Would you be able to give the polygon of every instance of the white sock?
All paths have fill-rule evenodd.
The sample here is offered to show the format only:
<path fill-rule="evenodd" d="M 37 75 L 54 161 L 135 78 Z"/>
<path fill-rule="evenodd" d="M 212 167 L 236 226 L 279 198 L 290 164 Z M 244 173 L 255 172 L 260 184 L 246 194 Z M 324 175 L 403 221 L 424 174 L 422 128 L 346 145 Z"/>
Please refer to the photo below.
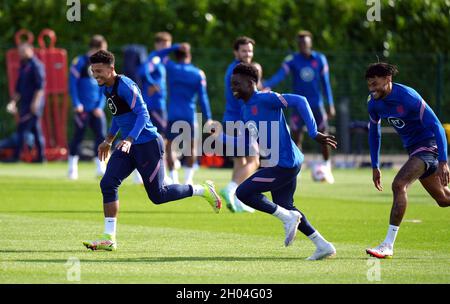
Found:
<path fill-rule="evenodd" d="M 72 155 L 74 156 L 69 155 L 68 159 L 69 171 L 78 171 L 78 164 L 79 156 L 77 155 Z"/>
<path fill-rule="evenodd" d="M 237 182 L 231 181 L 226 187 L 227 192 L 231 193 L 233 196 L 234 194 L 235 193 L 238 186 Z"/>
<path fill-rule="evenodd" d="M 385 239 L 384 243 L 390 244 L 393 247 L 395 241 L 399 228 L 399 226 L 389 225 L 388 231 Z"/>
<path fill-rule="evenodd" d="M 164 179 L 169 178 L 170 178 L 167 172 L 167 168 L 165 164 L 164 169 Z"/>
<path fill-rule="evenodd" d="M 177 169 L 181 168 L 181 164 L 179 160 L 177 158 L 174 162 L 174 166 L 175 170 L 179 170 Z"/>
<path fill-rule="evenodd" d="M 140 174 L 136 168 L 134 171 L 134 183 L 139 184 L 143 184 L 143 180 L 141 175 Z"/>
<path fill-rule="evenodd" d="M 331 169 L 331 160 L 327 160 L 324 162 L 327 168 L 330 169 Z"/>
<path fill-rule="evenodd" d="M 278 205 L 273 215 L 278 218 L 284 222 L 285 221 L 291 217 L 291 215 L 290 211 Z"/>
<path fill-rule="evenodd" d="M 105 167 L 104 162 L 100 161 L 101 160 L 97 157 L 95 157 L 95 161 L 97 170 L 97 173 L 101 173 L 103 175 L 105 172 Z"/>
<path fill-rule="evenodd" d="M 117 218 L 107 217 L 105 217 L 105 228 L 104 233 L 107 234 L 111 235 L 115 237 L 116 233 L 116 230 Z"/>
<path fill-rule="evenodd" d="M 307 237 L 317 246 L 315 247 L 320 247 L 327 243 L 328 243 L 318 231 L 316 230 L 314 233 Z"/>
<path fill-rule="evenodd" d="M 199 185 L 192 185 L 193 189 L 193 196 L 203 196 L 205 190 L 203 186 Z"/>
<path fill-rule="evenodd" d="M 194 169 L 189 167 L 185 167 L 185 184 L 191 184 L 193 183 Z"/>
<path fill-rule="evenodd" d="M 169 173 L 169 176 L 172 180 L 174 185 L 175 184 L 179 184 L 179 181 L 178 172 L 175 168 L 175 170 L 171 170 Z"/>

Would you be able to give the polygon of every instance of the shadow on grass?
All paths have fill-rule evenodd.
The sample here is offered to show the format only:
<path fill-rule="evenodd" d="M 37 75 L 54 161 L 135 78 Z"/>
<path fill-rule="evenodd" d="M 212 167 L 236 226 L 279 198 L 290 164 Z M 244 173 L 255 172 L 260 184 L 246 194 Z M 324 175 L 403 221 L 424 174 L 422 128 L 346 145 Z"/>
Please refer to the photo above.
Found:
<path fill-rule="evenodd" d="M 190 256 L 168 257 L 150 257 L 128 258 L 115 258 L 109 254 L 107 259 L 86 259 L 80 258 L 80 263 L 165 263 L 188 262 L 292 262 L 292 261 L 296 262 L 321 263 L 326 262 L 331 263 L 334 261 L 365 261 L 370 258 L 366 256 L 350 257 L 337 257 L 320 261 L 306 261 L 306 256 L 296 257 L 277 257 L 271 256 L 267 257 L 255 256 L 244 257 L 228 256 L 216 256 L 202 257 Z M 8 260 L 8 262 L 48 263 L 63 263 L 67 262 L 67 259 L 16 259 L 14 260 Z M 396 261 L 401 260 L 422 260 L 424 258 L 410 257 L 395 258 Z M 68 250 L 66 251 L 26 251 L 29 252 L 42 252 L 46 253 L 51 252 L 75 252 L 82 253 L 78 250 Z M 445 258 L 438 258 L 434 260 L 448 260 Z"/>
<path fill-rule="evenodd" d="M 207 257 L 197 257 L 193 256 L 181 257 L 151 257 L 129 258 L 119 258 L 115 259 L 110 256 L 110 259 L 80 259 L 81 263 L 85 262 L 86 263 L 162 263 L 185 262 L 245 262 L 278 261 L 300 261 L 305 260 L 305 257 L 237 257 L 229 256 Z M 21 262 L 44 263 L 64 263 L 68 261 L 65 259 L 18 259 L 14 260 L 7 260 L 13 262 Z"/>
<path fill-rule="evenodd" d="M 10 211 L 4 211 L 3 214 L 99 214 L 103 215 L 103 211 L 99 209 L 100 210 L 32 210 Z M 139 210 L 133 211 L 120 211 L 120 214 L 214 214 L 207 207 L 206 210 L 200 211 L 188 211 L 182 210 L 184 211 L 170 210 L 162 210 L 140 211 Z M 228 213 L 223 211 L 221 212 Z"/>
<path fill-rule="evenodd" d="M 0 249 L 0 254 L 3 253 L 77 253 L 81 251 L 79 250 L 29 250 L 9 249 L 11 250 L 5 249 Z"/>

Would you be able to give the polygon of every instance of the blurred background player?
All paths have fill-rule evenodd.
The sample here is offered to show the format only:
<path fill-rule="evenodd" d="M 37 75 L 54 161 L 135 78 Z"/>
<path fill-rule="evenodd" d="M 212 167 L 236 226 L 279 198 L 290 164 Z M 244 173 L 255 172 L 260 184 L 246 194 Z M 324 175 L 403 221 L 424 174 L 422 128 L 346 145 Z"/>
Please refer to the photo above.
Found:
<path fill-rule="evenodd" d="M 248 37 L 243 36 L 238 38 L 234 41 L 233 50 L 235 58 L 233 62 L 227 68 L 224 80 L 225 82 L 225 99 L 226 101 L 224 115 L 222 120 L 223 124 L 223 130 L 233 136 L 240 135 L 235 133 L 236 129 L 233 128 L 236 122 L 241 121 L 241 109 L 243 102 L 234 96 L 231 87 L 231 77 L 234 67 L 241 62 L 251 63 L 253 59 L 255 42 L 254 40 Z M 254 212 L 254 210 L 241 202 L 235 195 L 237 187 L 259 167 L 259 156 L 253 156 L 238 155 L 235 147 L 233 147 L 233 168 L 231 180 L 224 188 L 220 190 L 220 193 L 225 200 L 227 208 L 233 212 Z M 227 153 L 227 147 L 224 147 L 224 155 L 229 156 Z M 229 129 L 232 129 L 227 131 L 227 124 Z"/>
<path fill-rule="evenodd" d="M 257 88 L 259 91 L 267 91 L 269 90 L 264 90 L 263 83 L 262 85 L 263 73 L 263 69 L 261 65 L 257 62 L 252 62 L 253 66 L 257 69 L 258 73 L 258 77 Z"/>
<path fill-rule="evenodd" d="M 104 37 L 100 35 L 94 35 L 91 39 L 89 45 L 89 50 L 86 54 L 75 57 L 70 68 L 69 83 L 70 92 L 74 113 L 74 134 L 70 146 L 68 161 L 68 178 L 74 180 L 78 179 L 78 171 L 79 149 L 88 126 L 93 132 L 95 137 L 95 145 L 94 151 L 97 151 L 98 145 L 104 140 L 106 133 L 106 117 L 104 111 L 105 99 L 97 82 L 93 77 L 90 67 L 89 57 L 98 51 L 107 49 L 107 43 Z M 105 165 L 95 156 L 96 170 L 96 175 L 100 177 L 105 173 Z"/>
<path fill-rule="evenodd" d="M 167 111 L 166 104 L 167 93 L 166 76 L 166 69 L 164 63 L 169 59 L 167 56 L 162 58 L 157 55 L 157 51 L 171 47 L 172 43 L 172 37 L 170 33 L 166 32 L 157 32 L 154 37 L 154 51 L 149 54 L 144 64 L 140 67 L 140 71 L 142 80 L 143 88 L 142 94 L 152 121 L 158 132 L 163 137 L 166 146 Z M 142 183 L 142 179 L 137 171 L 135 171 L 135 183 Z M 167 165 L 167 154 L 164 155 L 165 162 Z"/>
<path fill-rule="evenodd" d="M 34 55 L 33 46 L 27 43 L 23 43 L 18 46 L 20 61 L 20 66 L 15 89 L 15 93 L 11 100 L 7 106 L 7 111 L 12 114 L 18 114 L 19 120 L 17 128 L 17 142 L 12 159 L 8 160 L 14 162 L 19 161 L 21 152 L 25 141 L 25 137 L 30 131 L 34 138 L 35 145 L 37 152 L 37 158 L 32 161 L 41 163 L 46 160 L 45 155 L 45 140 L 42 131 L 41 124 L 41 120 L 45 103 L 45 93 L 44 95 L 46 77 L 45 76 L 45 68 L 41 61 Z M 18 110 L 16 104 L 19 103 Z"/>
<path fill-rule="evenodd" d="M 98 154 L 100 160 L 105 160 L 108 156 L 116 135 L 120 132 L 122 138 L 114 149 L 108 162 L 105 174 L 100 182 L 103 198 L 103 205 L 105 220 L 105 228 L 104 233 L 99 239 L 92 241 L 84 241 L 83 245 L 92 250 L 106 250 L 111 251 L 117 249 L 116 236 L 116 228 L 119 205 L 118 189 L 124 179 L 137 169 L 143 178 L 145 189 L 150 200 L 157 205 L 193 196 L 200 196 L 206 199 L 217 214 L 221 209 L 221 198 L 216 194 L 212 182 L 208 181 L 201 185 L 164 185 L 164 165 L 163 160 L 164 148 L 162 139 L 151 122 L 148 111 L 138 87 L 132 80 L 125 76 L 117 74 L 114 66 L 115 62 L 114 55 L 110 52 L 101 50 L 90 57 L 94 77 L 102 88 L 102 92 L 107 98 L 108 107 L 113 115 L 111 127 L 104 141 L 99 145 Z"/>
<path fill-rule="evenodd" d="M 306 97 L 312 110 L 320 132 L 328 133 L 328 116 L 332 119 L 335 115 L 335 110 L 329 76 L 329 68 L 327 60 L 324 54 L 312 50 L 312 34 L 308 31 L 299 31 L 297 35 L 297 40 L 299 52 L 286 57 L 281 67 L 276 74 L 262 84 L 267 88 L 273 88 L 284 79 L 287 75 L 292 74 L 293 86 L 293 93 L 301 95 Z M 303 128 L 305 124 L 298 112 L 294 109 L 290 121 L 290 126 L 293 138 L 297 145 L 301 148 L 303 139 Z M 334 178 L 331 171 L 330 153 L 330 149 L 327 145 L 322 145 L 322 154 L 326 167 L 325 180 L 329 183 L 334 183 Z M 322 89 L 326 97 L 329 107 L 328 115 L 324 108 Z"/>
<path fill-rule="evenodd" d="M 141 68 L 143 79 L 143 97 L 149 111 L 150 117 L 152 121 L 163 138 L 165 138 L 165 133 L 167 126 L 167 120 L 166 99 L 167 95 L 166 80 L 166 70 L 164 63 L 169 59 L 167 56 L 162 58 L 157 55 L 157 51 L 171 47 L 172 43 L 172 37 L 170 33 L 166 32 L 159 32 L 155 34 L 154 41 L 154 51 L 149 54 L 145 63 Z"/>
<path fill-rule="evenodd" d="M 394 243 L 407 206 L 407 188 L 418 179 L 422 185 L 441 208 L 450 206 L 450 190 L 447 186 L 449 182 L 449 169 L 447 163 L 447 141 L 444 128 L 432 110 L 415 90 L 407 86 L 397 83 L 393 83 L 392 79 L 398 72 L 396 67 L 386 63 L 376 63 L 369 66 L 365 75 L 370 93 L 368 100 L 368 110 L 370 118 L 369 141 L 373 172 L 373 181 L 377 190 L 382 191 L 381 180 L 381 173 L 379 167 L 379 156 L 381 141 L 381 119 L 386 118 L 400 136 L 404 147 L 408 152 L 409 158 L 397 174 L 392 184 L 393 202 L 388 230 L 385 241 L 376 247 L 365 250 L 369 255 L 379 258 L 389 258 L 393 256 Z"/>
<path fill-rule="evenodd" d="M 327 135 L 317 131 L 317 127 L 313 115 L 306 99 L 302 96 L 291 94 L 280 94 L 272 92 L 259 92 L 256 87 L 258 80 L 258 72 L 254 65 L 246 63 L 240 63 L 234 68 L 231 80 L 231 84 L 234 95 L 244 101 L 241 117 L 244 122 L 254 122 L 258 138 L 258 144 L 265 140 L 273 145 L 278 144 L 278 155 L 272 155 L 272 162 L 252 175 L 239 185 L 236 192 L 239 199 L 246 204 L 262 212 L 274 215 L 283 222 L 285 231 L 285 246 L 291 245 L 294 240 L 298 229 L 305 234 L 316 246 L 316 250 L 307 260 L 319 260 L 335 255 L 336 251 L 333 245 L 324 239 L 316 229 L 309 223 L 304 214 L 294 207 L 294 195 L 296 188 L 298 176 L 304 156 L 292 140 L 289 131 L 284 115 L 283 110 L 289 106 L 296 107 L 299 113 L 305 121 L 309 135 L 319 143 L 336 148 L 336 143 L 333 136 Z M 269 126 L 266 133 L 259 129 L 261 123 Z M 273 202 L 261 193 L 271 192 Z M 278 133 L 275 139 L 271 138 L 273 131 Z M 276 125 L 278 130 L 273 130 Z"/>
<path fill-rule="evenodd" d="M 204 72 L 192 64 L 191 46 L 187 43 L 182 43 L 156 52 L 157 56 L 164 59 L 169 53 L 174 52 L 175 58 L 175 62 L 169 59 L 164 61 L 167 73 L 168 91 L 168 109 L 167 146 L 167 160 L 169 172 L 169 176 L 173 183 L 178 183 L 179 179 L 177 169 L 175 165 L 176 153 L 172 147 L 172 143 L 177 136 L 180 135 L 177 131 L 172 131 L 172 126 L 179 123 L 183 124 L 189 131 L 188 137 L 183 137 L 183 144 L 187 144 L 190 149 L 185 157 L 185 165 L 184 184 L 193 184 L 194 168 L 194 164 L 196 157 L 195 144 L 196 100 L 200 104 L 201 110 L 206 121 L 206 124 L 211 124 L 212 118 L 207 90 L 207 84 Z M 182 149 L 186 151 L 185 147 Z"/>

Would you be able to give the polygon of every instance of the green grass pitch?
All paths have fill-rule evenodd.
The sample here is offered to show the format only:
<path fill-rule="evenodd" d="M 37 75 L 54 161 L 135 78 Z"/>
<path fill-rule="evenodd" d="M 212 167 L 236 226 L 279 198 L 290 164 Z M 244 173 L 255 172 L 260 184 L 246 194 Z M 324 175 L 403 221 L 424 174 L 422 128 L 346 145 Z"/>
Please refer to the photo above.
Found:
<path fill-rule="evenodd" d="M 390 184 L 395 174 L 393 170 L 383 170 L 384 192 L 378 193 L 371 183 L 371 170 L 335 170 L 336 183 L 332 185 L 311 182 L 309 170 L 304 170 L 299 178 L 295 199 L 296 206 L 306 214 L 310 221 L 337 249 L 337 255 L 334 259 L 312 262 L 304 260 L 314 251 L 312 243 L 301 233 L 290 248 L 283 247 L 284 234 L 281 222 L 271 216 L 258 212 L 254 214 L 232 214 L 225 208 L 217 216 L 203 199 L 193 198 L 157 206 L 149 201 L 142 186 L 134 185 L 128 178 L 120 189 L 121 208 L 118 221 L 118 252 L 91 252 L 82 247 L 81 240 L 94 238 L 103 232 L 103 218 L 99 180 L 94 178 L 94 163 L 80 163 L 80 181 L 66 180 L 66 163 L 50 163 L 45 165 L 17 164 L 0 164 L 0 283 L 269 283 L 450 283 L 450 210 L 438 207 L 417 182 L 409 190 L 409 206 L 397 239 L 394 258 L 390 260 L 370 260 L 363 249 L 376 245 L 383 240 L 387 229 L 391 200 Z M 196 172 L 195 180 L 213 179 L 219 189 L 229 181 L 231 170 L 201 169 Z M 70 271 L 69 258 L 80 261 L 79 282 L 67 275 Z"/>

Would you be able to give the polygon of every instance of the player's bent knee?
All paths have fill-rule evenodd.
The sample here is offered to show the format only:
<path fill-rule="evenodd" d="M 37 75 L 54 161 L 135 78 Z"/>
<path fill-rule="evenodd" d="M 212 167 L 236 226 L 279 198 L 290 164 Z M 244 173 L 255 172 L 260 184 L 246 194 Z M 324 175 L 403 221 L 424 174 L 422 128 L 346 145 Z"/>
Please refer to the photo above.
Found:
<path fill-rule="evenodd" d="M 102 191 L 112 188 L 114 188 L 111 178 L 108 178 L 106 175 L 101 179 L 100 183 L 100 187 Z"/>
<path fill-rule="evenodd" d="M 118 185 L 115 185 L 110 179 L 103 177 L 100 183 L 101 192 L 102 192 L 104 204 L 105 202 L 109 202 L 116 201 L 118 198 Z"/>
<path fill-rule="evenodd" d="M 249 195 L 248 191 L 241 185 L 236 190 L 236 195 L 239 200 L 243 202 L 247 201 L 247 199 Z"/>
<path fill-rule="evenodd" d="M 403 182 L 394 180 L 394 182 L 392 184 L 392 190 L 395 194 L 396 193 L 406 192 L 407 186 L 408 185 Z"/>
<path fill-rule="evenodd" d="M 162 204 L 168 201 L 166 199 L 163 191 L 158 191 L 160 192 L 149 193 L 148 196 L 151 201 L 155 204 L 157 205 Z"/>

